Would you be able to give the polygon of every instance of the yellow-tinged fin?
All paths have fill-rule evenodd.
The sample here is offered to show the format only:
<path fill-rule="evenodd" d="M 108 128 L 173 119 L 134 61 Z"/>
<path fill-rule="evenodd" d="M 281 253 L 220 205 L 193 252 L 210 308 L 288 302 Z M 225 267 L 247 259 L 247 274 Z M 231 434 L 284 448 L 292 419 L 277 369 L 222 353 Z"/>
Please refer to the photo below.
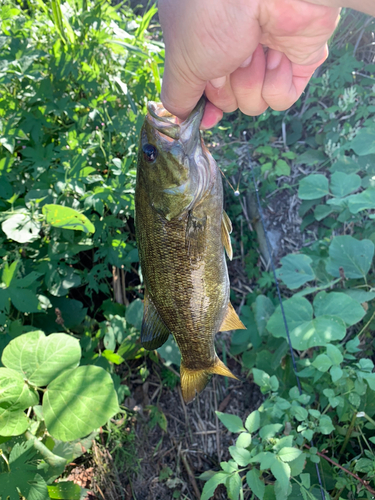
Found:
<path fill-rule="evenodd" d="M 153 350 L 162 346 L 167 340 L 170 334 L 170 332 L 159 315 L 146 289 L 145 288 L 144 310 L 144 314 L 141 329 L 141 342 L 144 348 L 148 350 Z"/>
<path fill-rule="evenodd" d="M 233 254 L 233 252 L 230 238 L 230 234 L 232 231 L 232 224 L 228 216 L 225 211 L 223 211 L 221 229 L 221 236 L 223 245 L 226 251 L 227 255 L 230 260 L 232 260 Z"/>
<path fill-rule="evenodd" d="M 239 318 L 235 310 L 230 302 L 229 301 L 227 312 L 221 325 L 219 331 L 227 331 L 241 329 L 246 329 L 245 325 L 242 322 Z"/>
<path fill-rule="evenodd" d="M 203 391 L 213 374 L 223 375 L 238 380 L 236 376 L 232 374 L 232 373 L 218 357 L 216 357 L 214 365 L 211 367 L 206 369 L 198 370 L 189 369 L 185 367 L 182 360 L 180 368 L 181 384 L 182 393 L 185 403 L 190 403 L 196 396 L 196 395 Z"/>

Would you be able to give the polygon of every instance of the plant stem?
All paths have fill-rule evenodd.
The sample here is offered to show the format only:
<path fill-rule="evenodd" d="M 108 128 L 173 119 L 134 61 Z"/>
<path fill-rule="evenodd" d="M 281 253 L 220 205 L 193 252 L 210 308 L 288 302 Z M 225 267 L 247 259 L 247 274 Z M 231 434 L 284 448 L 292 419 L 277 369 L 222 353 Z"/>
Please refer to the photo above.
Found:
<path fill-rule="evenodd" d="M 344 451 L 347 445 L 353 431 L 356 419 L 357 419 L 357 415 L 356 411 L 353 415 L 352 420 L 350 424 L 347 432 L 342 446 L 337 457 L 340 458 Z"/>
<path fill-rule="evenodd" d="M 317 455 L 323 458 L 329 462 L 333 465 L 339 468 L 343 471 L 351 476 L 361 483 L 372 495 L 375 495 L 375 490 L 370 487 L 367 483 L 367 482 L 362 479 L 358 476 L 347 469 L 343 467 L 343 466 L 331 459 L 320 452 L 316 452 Z M 304 444 L 304 447 L 310 449 L 310 445 Z"/>

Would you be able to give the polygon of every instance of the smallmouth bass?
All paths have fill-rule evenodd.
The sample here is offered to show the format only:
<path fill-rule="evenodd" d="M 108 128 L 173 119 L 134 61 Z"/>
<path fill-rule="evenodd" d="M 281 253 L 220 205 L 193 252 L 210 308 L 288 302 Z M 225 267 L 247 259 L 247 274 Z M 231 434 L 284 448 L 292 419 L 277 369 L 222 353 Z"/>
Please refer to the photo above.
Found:
<path fill-rule="evenodd" d="M 230 237 L 232 226 L 229 218 L 223 209 L 223 191 L 221 175 L 215 161 L 205 146 L 199 130 L 205 104 L 203 97 L 188 118 L 181 123 L 159 103 L 148 102 L 148 111 L 140 136 L 137 176 L 135 195 L 135 223 L 140 262 L 145 286 L 144 314 L 141 332 L 141 342 L 147 350 L 158 349 L 173 334 L 182 356 L 180 369 L 182 394 L 185 402 L 189 402 L 204 389 L 213 373 L 236 378 L 215 353 L 214 336 L 220 330 L 245 329 L 229 301 L 229 281 L 224 248 L 231 260 L 232 252 Z"/>

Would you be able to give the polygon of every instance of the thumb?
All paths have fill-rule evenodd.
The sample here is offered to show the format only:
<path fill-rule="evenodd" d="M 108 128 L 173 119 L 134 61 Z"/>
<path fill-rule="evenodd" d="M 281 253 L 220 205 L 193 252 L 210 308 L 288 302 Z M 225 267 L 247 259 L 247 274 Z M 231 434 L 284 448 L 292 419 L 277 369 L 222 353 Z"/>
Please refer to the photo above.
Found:
<path fill-rule="evenodd" d="M 194 108 L 202 95 L 206 86 L 206 82 L 198 78 L 186 68 L 180 68 L 171 57 L 166 57 L 166 61 L 164 71 L 161 94 L 161 100 L 165 108 L 174 115 L 183 120 L 187 117 Z"/>

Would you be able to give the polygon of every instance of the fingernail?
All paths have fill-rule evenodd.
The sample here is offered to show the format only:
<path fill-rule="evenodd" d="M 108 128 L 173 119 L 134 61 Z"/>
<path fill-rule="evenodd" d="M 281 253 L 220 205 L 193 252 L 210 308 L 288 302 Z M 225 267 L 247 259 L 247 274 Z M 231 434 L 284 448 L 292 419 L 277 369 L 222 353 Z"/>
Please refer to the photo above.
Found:
<path fill-rule="evenodd" d="M 245 68 L 245 67 L 249 66 L 252 60 L 252 55 L 246 59 L 240 66 L 241 68 Z"/>
<path fill-rule="evenodd" d="M 226 76 L 222 76 L 224 77 L 221 77 L 210 80 L 211 85 L 217 89 L 224 87 L 224 86 L 226 82 Z"/>
<path fill-rule="evenodd" d="M 267 57 L 267 69 L 272 70 L 274 69 L 280 64 L 283 54 L 282 52 L 274 50 L 268 52 Z"/>

